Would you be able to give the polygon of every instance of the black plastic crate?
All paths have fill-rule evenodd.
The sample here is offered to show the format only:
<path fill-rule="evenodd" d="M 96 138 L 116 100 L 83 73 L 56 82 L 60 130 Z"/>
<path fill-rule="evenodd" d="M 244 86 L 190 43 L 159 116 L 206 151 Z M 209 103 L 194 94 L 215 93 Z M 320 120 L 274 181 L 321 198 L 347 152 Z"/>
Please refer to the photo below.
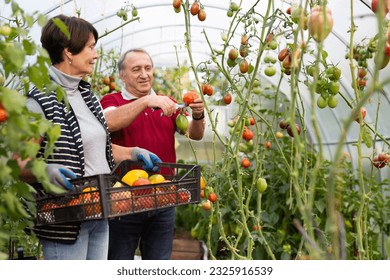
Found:
<path fill-rule="evenodd" d="M 36 225 L 55 224 L 66 222 L 84 221 L 89 220 L 101 219 L 107 217 L 107 210 L 104 204 L 104 199 L 100 198 L 105 196 L 105 191 L 113 185 L 114 179 L 112 175 L 108 174 L 101 175 L 98 175 L 74 179 L 71 182 L 75 188 L 75 190 L 61 195 L 49 195 L 41 196 L 36 199 L 37 207 Z"/>
<path fill-rule="evenodd" d="M 37 210 L 36 225 L 51 224 L 109 218 L 130 214 L 158 209 L 199 202 L 200 198 L 200 167 L 196 165 L 179 164 L 169 163 L 159 163 L 160 168 L 164 173 L 164 178 L 169 181 L 158 183 L 139 186 L 130 186 L 122 181 L 122 177 L 129 171 L 135 169 L 142 169 L 142 163 L 130 161 L 123 161 L 114 168 L 111 174 L 105 174 L 80 178 L 71 180 L 76 190 L 65 194 L 53 196 L 50 195 L 37 198 Z M 159 174 L 149 172 L 148 175 Z"/>
<path fill-rule="evenodd" d="M 136 169 L 142 169 L 142 163 L 130 161 L 123 161 L 115 167 L 111 174 L 116 178 L 117 182 L 115 186 L 107 190 L 107 197 L 109 209 L 109 213 L 108 217 L 114 217 L 128 214 L 181 205 L 195 203 L 199 202 L 200 198 L 200 167 L 196 165 L 169 163 L 161 163 L 157 164 L 164 173 L 163 176 L 168 181 L 154 184 L 149 184 L 141 186 L 130 186 L 122 181 L 122 177 L 131 170 Z M 160 173 L 147 172 L 149 176 Z"/>

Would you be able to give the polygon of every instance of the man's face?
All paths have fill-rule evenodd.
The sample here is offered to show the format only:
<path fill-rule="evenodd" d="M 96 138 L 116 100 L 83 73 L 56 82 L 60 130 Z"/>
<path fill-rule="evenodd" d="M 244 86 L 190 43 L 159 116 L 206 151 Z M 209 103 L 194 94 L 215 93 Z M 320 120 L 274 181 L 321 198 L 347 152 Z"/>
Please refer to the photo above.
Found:
<path fill-rule="evenodd" d="M 132 94 L 137 97 L 141 97 L 149 94 L 152 87 L 153 81 L 153 68 L 152 63 L 148 55 L 142 52 L 131 52 L 126 55 L 125 62 L 125 68 L 121 76 L 123 82 L 124 82 L 126 90 Z"/>

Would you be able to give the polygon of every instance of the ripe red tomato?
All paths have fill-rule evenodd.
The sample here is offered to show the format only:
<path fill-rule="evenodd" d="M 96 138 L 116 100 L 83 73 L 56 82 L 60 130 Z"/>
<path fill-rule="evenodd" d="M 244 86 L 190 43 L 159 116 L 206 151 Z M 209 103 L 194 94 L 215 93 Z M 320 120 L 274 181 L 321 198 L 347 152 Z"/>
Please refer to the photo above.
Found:
<path fill-rule="evenodd" d="M 242 59 L 240 63 L 239 64 L 239 68 L 241 73 L 243 74 L 247 73 L 249 68 L 249 65 L 247 61 L 248 60 Z"/>
<path fill-rule="evenodd" d="M 209 200 L 214 203 L 215 202 L 217 201 L 217 195 L 213 192 L 211 192 L 208 196 L 208 200 Z"/>
<path fill-rule="evenodd" d="M 269 141 L 265 141 L 264 143 L 264 147 L 268 149 L 272 148 L 271 147 L 271 142 Z"/>
<path fill-rule="evenodd" d="M 243 158 L 241 162 L 242 167 L 247 168 L 249 168 L 251 164 L 250 160 L 246 158 Z"/>
<path fill-rule="evenodd" d="M 234 60 L 238 57 L 238 50 L 236 48 L 232 48 L 231 50 L 230 48 L 228 55 L 229 59 Z"/>
<path fill-rule="evenodd" d="M 230 104 L 232 100 L 232 95 L 230 93 L 226 93 L 223 98 L 224 103 L 226 104 Z"/>
<path fill-rule="evenodd" d="M 281 129 L 286 129 L 288 125 L 288 122 L 287 124 L 283 118 L 281 121 L 280 119 L 279 126 Z"/>
<path fill-rule="evenodd" d="M 206 13 L 204 9 L 200 9 L 197 15 L 199 20 L 202 21 L 204 21 L 206 18 Z"/>
<path fill-rule="evenodd" d="M 245 34 L 244 33 L 241 37 L 241 45 L 246 45 L 248 42 L 248 36 Z"/>
<path fill-rule="evenodd" d="M 293 131 L 291 127 L 291 125 L 288 125 L 287 129 L 287 133 L 291 136 L 289 137 L 294 137 Z M 297 134 L 300 135 L 301 131 L 301 129 L 299 125 L 297 124 L 295 124 L 296 130 L 297 130 Z"/>
<path fill-rule="evenodd" d="M 5 109 L 0 108 L 0 123 L 3 122 L 5 122 L 7 119 L 8 118 L 7 113 Z"/>
<path fill-rule="evenodd" d="M 213 91 L 214 93 L 212 86 L 209 84 L 202 84 L 201 89 L 202 89 L 202 93 L 205 95 L 211 96 L 212 94 L 213 96 Z"/>
<path fill-rule="evenodd" d="M 255 123 L 255 121 L 253 117 L 250 117 L 249 119 L 250 125 L 254 125 Z"/>
<path fill-rule="evenodd" d="M 173 0 L 173 6 L 175 9 L 179 9 L 181 6 L 181 0 Z"/>
<path fill-rule="evenodd" d="M 371 4 L 371 8 L 374 13 L 380 12 L 379 11 L 380 6 L 381 8 L 381 2 L 383 2 L 383 0 L 372 0 Z M 383 3 L 383 16 L 384 16 L 389 12 L 390 2 L 389 0 L 386 0 L 386 3 Z"/>
<path fill-rule="evenodd" d="M 364 88 L 366 85 L 366 79 L 362 79 L 358 78 L 356 81 L 358 89 L 359 88 Z"/>
<path fill-rule="evenodd" d="M 102 82 L 104 83 L 102 84 L 109 85 L 110 85 L 111 81 L 109 76 L 105 76 L 107 77 L 104 77 Z"/>
<path fill-rule="evenodd" d="M 278 54 L 278 60 L 282 62 L 289 53 L 290 51 L 286 48 L 282 49 Z"/>
<path fill-rule="evenodd" d="M 198 14 L 200 10 L 200 5 L 198 1 L 196 1 L 191 5 L 190 12 L 193 16 L 194 16 Z"/>
<path fill-rule="evenodd" d="M 331 31 L 333 27 L 333 22 L 332 13 L 330 9 L 326 8 L 325 14 L 321 5 L 319 5 L 312 8 L 308 21 L 308 26 L 310 35 L 314 38 L 314 40 L 318 42 L 322 42 L 329 34 Z"/>
<path fill-rule="evenodd" d="M 183 102 L 187 105 L 192 104 L 197 97 L 198 99 L 198 95 L 192 90 L 188 91 L 188 92 L 184 94 L 183 98 Z"/>
<path fill-rule="evenodd" d="M 366 68 L 361 67 L 361 68 L 358 69 L 358 77 L 362 79 L 367 75 L 367 71 Z"/>
<path fill-rule="evenodd" d="M 382 168 L 386 166 L 390 161 L 390 157 L 389 155 L 384 153 L 381 153 L 373 157 L 372 162 L 373 166 L 375 166 L 377 168 Z"/>
<path fill-rule="evenodd" d="M 181 203 L 186 203 L 190 201 L 191 199 L 191 194 L 189 190 L 182 188 L 180 189 L 179 189 L 177 194 L 178 196 L 178 202 Z"/>
<path fill-rule="evenodd" d="M 390 46 L 389 41 L 387 41 L 384 48 L 384 53 L 386 57 L 389 57 L 390 55 Z"/>
<path fill-rule="evenodd" d="M 249 140 L 253 139 L 254 135 L 254 133 L 247 127 L 245 127 L 243 131 L 242 138 L 247 141 L 249 141 Z"/>
<path fill-rule="evenodd" d="M 366 109 L 363 107 L 361 107 L 360 110 L 361 116 L 363 120 L 364 120 L 364 119 L 366 115 Z M 359 123 L 360 123 L 360 117 L 359 115 L 355 117 L 355 121 Z"/>
<path fill-rule="evenodd" d="M 202 205 L 202 208 L 207 211 L 211 210 L 212 206 L 210 200 L 206 200 L 204 201 L 203 201 L 201 205 Z"/>
<path fill-rule="evenodd" d="M 289 70 L 291 67 L 292 58 L 290 54 L 288 55 L 283 59 L 282 64 L 283 68 L 287 70 Z"/>

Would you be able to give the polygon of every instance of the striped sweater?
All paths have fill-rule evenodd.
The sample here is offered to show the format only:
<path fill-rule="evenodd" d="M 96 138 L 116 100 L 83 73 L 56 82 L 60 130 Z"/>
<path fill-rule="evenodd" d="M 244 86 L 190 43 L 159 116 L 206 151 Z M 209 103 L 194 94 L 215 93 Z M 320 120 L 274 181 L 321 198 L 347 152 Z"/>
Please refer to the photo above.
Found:
<path fill-rule="evenodd" d="M 38 102 L 44 113 L 46 118 L 53 123 L 61 126 L 61 134 L 55 143 L 55 151 L 45 159 L 47 163 L 55 163 L 64 165 L 75 173 L 79 177 L 83 177 L 85 172 L 85 168 L 83 144 L 80 128 L 76 117 L 71 107 L 66 106 L 63 102 L 58 101 L 55 91 L 47 94 L 38 90 L 37 88 L 33 88 L 26 96 L 32 98 Z M 80 223 L 68 223 L 64 224 L 39 226 L 34 227 L 34 231 L 38 237 L 59 242 L 72 243 L 77 239 L 80 229 Z M 93 94 L 89 83 L 81 80 L 78 87 L 82 97 L 89 109 L 103 125 L 106 131 L 106 157 L 110 167 L 112 169 L 114 165 L 110 136 L 98 98 Z M 45 136 L 41 143 L 41 147 L 37 156 L 43 158 L 46 156 L 46 149 L 49 139 Z"/>

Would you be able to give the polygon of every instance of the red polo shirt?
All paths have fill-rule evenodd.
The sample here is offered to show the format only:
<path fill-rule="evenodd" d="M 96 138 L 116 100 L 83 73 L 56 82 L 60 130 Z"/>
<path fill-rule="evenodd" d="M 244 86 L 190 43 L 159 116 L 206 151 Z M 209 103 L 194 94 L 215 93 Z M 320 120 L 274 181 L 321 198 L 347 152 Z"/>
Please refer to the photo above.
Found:
<path fill-rule="evenodd" d="M 176 118 L 180 111 L 178 110 L 171 117 L 161 116 L 162 109 L 154 110 L 150 108 L 146 108 L 129 126 L 119 131 L 111 133 L 113 143 L 123 146 L 130 147 L 138 146 L 138 147 L 146 149 L 156 154 L 163 162 L 170 163 L 176 163 L 175 140 L 174 134 L 176 130 Z M 118 107 L 135 101 L 137 99 L 125 100 L 122 96 L 121 92 L 105 95 L 101 100 L 101 102 L 103 109 L 110 107 Z"/>

